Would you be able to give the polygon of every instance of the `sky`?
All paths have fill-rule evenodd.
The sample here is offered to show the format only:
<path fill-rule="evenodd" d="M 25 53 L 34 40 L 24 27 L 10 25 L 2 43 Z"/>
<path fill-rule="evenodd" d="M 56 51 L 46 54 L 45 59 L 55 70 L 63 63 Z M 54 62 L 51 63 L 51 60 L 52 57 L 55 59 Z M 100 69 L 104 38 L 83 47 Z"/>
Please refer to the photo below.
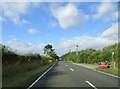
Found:
<path fill-rule="evenodd" d="M 17 2 L 13 1 L 15 2 L 2 2 L 0 11 L 0 23 L 2 28 L 0 28 L 0 34 L 2 37 L 2 39 L 0 39 L 0 43 L 4 44 L 15 50 L 20 53 L 39 53 L 43 55 L 43 49 L 45 45 L 49 44 L 53 45 L 54 48 L 56 53 L 60 56 L 70 51 L 75 51 L 76 49 L 76 45 L 78 45 L 78 50 L 81 50 L 89 48 L 100 49 L 109 45 L 113 44 L 118 43 L 118 23 L 119 25 L 118 15 L 119 11 L 118 10 L 118 3 L 116 2 Z"/>

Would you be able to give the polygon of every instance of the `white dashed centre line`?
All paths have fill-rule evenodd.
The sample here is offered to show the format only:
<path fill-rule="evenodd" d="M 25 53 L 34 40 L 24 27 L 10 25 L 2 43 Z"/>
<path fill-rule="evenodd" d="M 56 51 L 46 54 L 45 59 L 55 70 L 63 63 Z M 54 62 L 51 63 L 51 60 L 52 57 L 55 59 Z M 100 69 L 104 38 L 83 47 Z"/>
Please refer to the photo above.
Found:
<path fill-rule="evenodd" d="M 97 89 L 93 84 L 88 81 L 85 82 L 95 89 Z"/>
<path fill-rule="evenodd" d="M 71 71 L 75 71 L 71 68 L 70 69 Z"/>
<path fill-rule="evenodd" d="M 67 64 L 66 66 L 68 66 Z"/>

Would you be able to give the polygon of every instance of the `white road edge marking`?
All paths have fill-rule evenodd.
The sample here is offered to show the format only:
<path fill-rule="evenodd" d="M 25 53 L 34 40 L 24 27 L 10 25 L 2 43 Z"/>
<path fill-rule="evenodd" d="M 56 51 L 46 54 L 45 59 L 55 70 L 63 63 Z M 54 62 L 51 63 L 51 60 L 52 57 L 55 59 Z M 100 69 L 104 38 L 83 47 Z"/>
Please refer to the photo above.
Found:
<path fill-rule="evenodd" d="M 52 66 L 45 72 L 36 80 L 26 89 L 29 89 L 37 82 L 50 70 L 56 65 L 56 63 Z"/>
<path fill-rule="evenodd" d="M 97 89 L 93 84 L 88 81 L 85 82 L 87 83 L 92 87 L 95 89 Z"/>
<path fill-rule="evenodd" d="M 100 71 L 96 70 L 97 72 L 107 75 L 117 78 L 120 78 L 119 76 L 114 75 L 107 73 Z"/>
<path fill-rule="evenodd" d="M 71 71 L 75 71 L 71 68 L 70 69 Z"/>

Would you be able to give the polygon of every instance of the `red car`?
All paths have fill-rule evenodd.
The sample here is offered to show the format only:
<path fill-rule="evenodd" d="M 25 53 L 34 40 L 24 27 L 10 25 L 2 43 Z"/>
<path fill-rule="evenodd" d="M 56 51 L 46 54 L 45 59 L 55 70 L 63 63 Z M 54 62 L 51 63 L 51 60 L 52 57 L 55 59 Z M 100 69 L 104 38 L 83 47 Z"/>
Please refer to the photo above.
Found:
<path fill-rule="evenodd" d="M 99 68 L 109 68 L 109 65 L 108 64 L 104 62 L 100 62 L 99 64 Z"/>

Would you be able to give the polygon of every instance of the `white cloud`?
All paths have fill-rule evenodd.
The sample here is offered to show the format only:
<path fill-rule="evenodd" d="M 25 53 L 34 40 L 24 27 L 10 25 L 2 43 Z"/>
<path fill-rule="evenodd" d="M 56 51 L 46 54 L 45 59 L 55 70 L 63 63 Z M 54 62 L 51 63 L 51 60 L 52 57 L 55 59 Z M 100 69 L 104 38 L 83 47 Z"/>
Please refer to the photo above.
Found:
<path fill-rule="evenodd" d="M 102 2 L 98 7 L 97 9 L 95 8 L 97 11 L 95 12 L 97 12 L 94 16 L 93 14 L 93 18 L 98 19 L 98 18 L 102 18 L 107 21 L 112 20 L 110 19 L 117 20 L 118 16 L 118 3 L 112 2 Z"/>
<path fill-rule="evenodd" d="M 29 28 L 31 29 L 28 29 L 28 32 L 33 35 L 35 35 L 40 33 L 40 31 L 33 28 Z"/>
<path fill-rule="evenodd" d="M 81 49 L 91 48 L 100 49 L 107 45 L 114 43 L 114 41 L 113 40 L 109 40 L 99 37 L 84 36 L 79 36 L 81 37 L 74 37 L 74 38 L 70 40 L 66 40 L 61 43 L 59 47 L 63 49 L 65 48 L 74 50 L 77 44 L 78 45 L 79 45 Z"/>
<path fill-rule="evenodd" d="M 17 50 L 17 52 L 22 53 L 33 53 L 37 52 L 41 54 L 43 54 L 43 49 L 45 45 L 46 44 L 38 44 L 34 45 L 36 44 L 32 45 L 32 43 L 28 42 L 27 44 L 26 42 L 19 40 L 21 39 L 13 38 L 6 43 L 5 44 L 10 47 L 14 50 Z"/>
<path fill-rule="evenodd" d="M 117 40 L 118 36 L 118 23 L 113 24 L 110 28 L 109 28 L 102 33 L 101 37 L 105 38 L 111 40 L 109 39 L 116 40 Z M 120 23 L 119 22 L 119 24 L 120 24 Z"/>
<path fill-rule="evenodd" d="M 79 50 L 88 48 L 101 49 L 106 46 L 110 45 L 111 44 L 118 43 L 118 23 L 113 24 L 110 28 L 109 28 L 104 31 L 101 35 L 97 37 L 89 36 L 83 36 L 75 37 L 71 39 L 65 39 L 60 42 L 58 46 L 56 46 L 57 50 L 57 54 L 58 53 L 61 55 L 65 53 L 71 51 L 69 50 L 75 51 L 76 49 L 76 45 L 79 45 Z"/>
<path fill-rule="evenodd" d="M 19 2 L 15 1 L 17 2 L 2 2 L 3 16 L 10 20 L 11 21 L 16 24 L 21 24 L 19 25 L 29 23 L 29 21 L 28 21 L 21 16 L 22 15 L 26 15 L 30 9 L 29 10 L 30 6 L 37 7 L 38 5 L 33 3 L 27 2 Z"/>
<path fill-rule="evenodd" d="M 3 6 L 2 4 L 3 12 L 3 16 L 7 17 L 7 18 L 16 24 L 21 24 L 24 22 L 21 20 L 24 20 L 20 18 L 20 14 L 21 15 L 27 14 L 26 13 L 30 4 L 28 3 L 26 3 L 22 2 L 24 3 L 20 2 L 22 3 L 15 2 L 11 3 L 13 2 L 7 3 L 9 2 L 2 2 Z"/>
<path fill-rule="evenodd" d="M 75 5 L 71 3 L 68 3 L 67 6 L 63 6 L 55 8 L 52 8 L 51 10 L 54 16 L 58 21 L 61 27 L 65 29 L 73 27 L 80 25 L 80 23 L 82 23 L 85 19 L 86 21 L 87 16 L 83 14 L 83 13 L 79 11 Z"/>

